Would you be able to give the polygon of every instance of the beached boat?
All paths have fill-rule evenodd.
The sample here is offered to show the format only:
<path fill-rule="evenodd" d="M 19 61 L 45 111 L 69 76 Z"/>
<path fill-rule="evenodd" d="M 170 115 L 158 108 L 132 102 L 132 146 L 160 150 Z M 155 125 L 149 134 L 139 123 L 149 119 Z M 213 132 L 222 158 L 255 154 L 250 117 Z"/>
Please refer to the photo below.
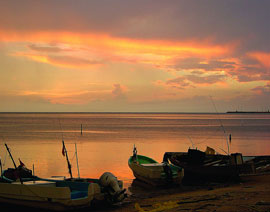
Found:
<path fill-rule="evenodd" d="M 265 173 L 270 172 L 270 156 L 268 155 L 258 155 L 256 156 L 243 156 L 243 160 L 244 164 L 246 164 L 251 165 L 249 166 L 253 168 L 248 172 L 242 173 L 245 174 L 252 174 Z"/>
<path fill-rule="evenodd" d="M 128 164 L 134 175 L 137 179 L 145 182 L 154 186 L 163 185 L 174 183 L 180 184 L 182 180 L 184 174 L 184 170 L 181 168 L 171 164 L 165 163 L 159 163 L 153 159 L 146 156 L 141 155 L 137 155 L 137 151 L 135 151 L 133 155 L 134 156 L 129 157 Z"/>
<path fill-rule="evenodd" d="M 19 205 L 31 207 L 40 208 L 58 211 L 72 210 L 75 209 L 89 207 L 91 203 L 94 198 L 99 199 L 101 195 L 101 189 L 98 183 L 93 183 L 80 182 L 64 181 L 65 180 L 57 181 L 52 181 L 44 179 L 34 179 L 36 180 L 18 181 L 9 183 L 5 182 L 0 182 L 0 202 L 16 205 Z"/>
<path fill-rule="evenodd" d="M 184 180 L 185 182 L 200 183 L 205 181 L 216 182 L 223 182 L 239 180 L 239 174 L 252 168 L 249 165 L 243 164 L 242 155 L 238 153 L 230 155 L 206 154 L 206 153 L 196 149 L 189 149 L 188 152 L 165 152 L 163 161 L 166 162 L 170 161 L 171 163 L 181 167 L 185 169 L 185 175 Z"/>
<path fill-rule="evenodd" d="M 111 172 L 105 172 L 99 179 L 85 178 L 71 178 L 67 179 L 47 178 L 42 178 L 32 175 L 32 171 L 26 168 L 24 164 L 20 161 L 20 165 L 17 167 L 15 162 L 6 144 L 5 144 L 15 168 L 10 168 L 1 172 L 0 181 L 0 202 L 17 205 L 60 211 L 70 210 L 88 207 L 90 206 L 93 200 L 102 201 L 106 201 L 110 203 L 114 203 L 122 201 L 126 196 L 122 181 L 119 181 Z"/>
<path fill-rule="evenodd" d="M 3 175 L 0 178 L 0 202 L 17 205 L 60 211 L 71 210 L 81 208 L 89 207 L 93 200 L 100 201 L 105 201 L 112 204 L 123 200 L 126 196 L 125 191 L 122 187 L 123 185 L 122 181 L 118 181 L 114 175 L 106 171 L 99 179 L 85 178 L 62 179 L 52 178 L 41 178 L 34 176 L 27 178 L 22 178 L 16 180 L 12 180 Z"/>

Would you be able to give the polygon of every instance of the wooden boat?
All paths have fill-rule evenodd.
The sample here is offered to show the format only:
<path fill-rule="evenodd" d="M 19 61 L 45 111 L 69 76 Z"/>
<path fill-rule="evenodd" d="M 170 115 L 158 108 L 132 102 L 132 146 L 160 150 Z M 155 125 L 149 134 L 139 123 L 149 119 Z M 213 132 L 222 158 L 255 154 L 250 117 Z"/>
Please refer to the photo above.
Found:
<path fill-rule="evenodd" d="M 181 168 L 171 164 L 165 163 L 159 163 L 153 159 L 146 156 L 134 154 L 134 155 L 129 158 L 128 163 L 128 164 L 134 175 L 137 179 L 145 182 L 154 186 L 163 185 L 174 183 L 180 184 L 184 174 L 184 170 Z"/>
<path fill-rule="evenodd" d="M 6 146 L 8 151 L 13 162 L 15 168 L 10 168 L 2 172 L 0 178 L 0 202 L 17 205 L 60 211 L 71 210 L 88 207 L 90 206 L 93 200 L 104 200 L 110 203 L 121 202 L 126 196 L 125 191 L 122 187 L 123 183 L 116 178 L 111 172 L 105 172 L 99 179 L 83 178 L 56 179 L 50 178 L 49 179 L 41 178 L 32 175 L 32 171 L 26 168 L 24 164 L 20 161 L 21 164 L 17 167 L 7 145 Z"/>
<path fill-rule="evenodd" d="M 166 152 L 164 155 L 163 161 L 170 161 L 171 163 L 181 167 L 185 169 L 185 177 L 184 181 L 186 182 L 199 183 L 207 181 L 214 182 L 223 182 L 239 180 L 239 175 L 242 170 L 249 168 L 238 159 L 239 156 L 241 159 L 241 154 L 233 154 L 232 156 L 224 155 L 209 155 L 199 150 L 195 149 L 189 149 L 188 152 Z"/>
<path fill-rule="evenodd" d="M 40 208 L 58 211 L 72 210 L 75 209 L 89 207 L 93 199 L 99 199 L 101 195 L 101 189 L 98 183 L 93 183 L 80 182 L 64 181 L 52 181 L 44 179 L 36 179 L 34 180 L 29 180 L 22 182 L 18 181 L 10 183 L 0 182 L 0 202 L 31 207 Z"/>
<path fill-rule="evenodd" d="M 0 178 L 0 202 L 17 205 L 60 211 L 72 210 L 81 208 L 90 207 L 93 200 L 98 201 L 105 201 L 111 204 L 122 201 L 126 196 L 122 181 L 117 180 L 116 176 L 106 171 L 99 179 L 85 178 L 62 179 L 60 180 L 56 178 L 41 178 L 34 176 L 31 178 L 22 178 L 19 180 L 14 181 L 9 179 L 3 175 Z"/>
<path fill-rule="evenodd" d="M 243 160 L 244 164 L 249 164 L 251 168 L 248 172 L 244 172 L 243 174 L 250 174 L 265 173 L 270 172 L 270 156 L 268 155 L 262 155 L 258 156 L 243 156 Z"/>

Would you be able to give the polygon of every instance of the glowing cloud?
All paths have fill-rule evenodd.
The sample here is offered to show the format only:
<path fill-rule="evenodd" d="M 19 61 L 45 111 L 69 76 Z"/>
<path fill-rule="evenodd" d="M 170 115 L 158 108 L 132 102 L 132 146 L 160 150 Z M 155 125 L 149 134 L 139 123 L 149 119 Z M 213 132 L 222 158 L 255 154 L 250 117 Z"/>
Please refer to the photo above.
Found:
<path fill-rule="evenodd" d="M 66 0 L 64 4 L 60 1 L 24 0 L 26 1 L 14 0 L 10 1 L 0 1 L 0 92 L 4 98 L 11 101 L 2 101 L 6 105 L 0 104 L 0 110 L 5 111 L 12 110 L 10 104 L 17 110 L 52 111 L 56 110 L 89 111 L 110 110 L 157 111 L 185 111 L 178 105 L 187 100 L 185 112 L 195 107 L 202 100 L 188 101 L 197 96 L 218 95 L 221 104 L 232 98 L 247 105 L 269 104 L 270 60 L 269 32 L 268 21 L 270 17 L 269 9 L 270 1 L 263 1 L 258 4 L 254 0 L 224 1 L 211 0 L 206 2 L 181 0 L 173 1 L 156 0 L 152 1 L 129 1 L 119 0 L 106 4 L 102 1 L 78 1 Z M 256 95 L 260 97 L 259 101 L 245 101 Z M 198 111 L 205 110 L 199 107 Z"/>
<path fill-rule="evenodd" d="M 22 52 L 17 52 L 12 55 L 17 56 L 22 56 L 27 58 L 38 62 L 47 63 L 52 65 L 65 67 L 72 68 L 87 68 L 95 66 L 102 65 L 102 63 L 98 61 L 92 60 L 87 59 L 74 56 L 64 55 L 65 56 L 57 55 L 48 55 L 40 54 L 42 55 L 32 53 Z"/>
<path fill-rule="evenodd" d="M 270 92 L 270 84 L 267 84 L 263 86 L 258 86 L 252 89 L 252 92 L 253 90 L 256 94 L 261 95 L 265 94 L 263 95 L 268 94 L 269 96 Z"/>
<path fill-rule="evenodd" d="M 255 59 L 261 63 L 264 67 L 269 68 L 270 68 L 270 53 L 262 52 L 250 52 L 252 53 L 248 53 L 248 56 Z"/>
<path fill-rule="evenodd" d="M 115 98 L 123 98 L 121 99 L 125 98 L 125 94 L 123 93 L 125 93 L 127 89 L 126 87 L 119 84 L 114 84 L 113 87 L 112 93 Z"/>
<path fill-rule="evenodd" d="M 40 100 L 49 102 L 53 104 L 61 104 L 65 105 L 68 104 L 81 105 L 86 104 L 93 101 L 103 101 L 106 99 L 110 99 L 112 90 L 82 90 L 78 91 L 54 90 L 45 90 L 41 91 L 21 91 L 16 93 L 15 96 L 26 97 L 24 98 L 31 99 L 40 99 Z"/>
<path fill-rule="evenodd" d="M 103 34 L 85 33 L 78 34 L 76 33 L 52 31 L 53 32 L 23 32 L 17 33 L 13 31 L 0 31 L 0 41 L 5 42 L 12 42 L 41 43 L 39 42 L 48 43 L 55 43 L 69 45 L 71 48 L 77 46 L 90 48 L 94 52 L 105 58 L 113 60 L 115 58 L 128 61 L 139 61 L 147 63 L 162 63 L 172 58 L 181 56 L 181 58 L 186 58 L 192 56 L 202 56 L 206 58 L 216 57 L 220 55 L 225 55 L 233 51 L 235 44 L 226 44 L 222 45 L 212 44 L 208 41 L 195 40 L 191 41 L 175 41 L 143 40 L 131 39 L 115 37 Z M 32 44 L 27 46 L 32 50 L 50 53 L 58 53 L 64 50 L 58 47 L 44 47 Z M 47 60 L 49 62 L 48 57 Z"/>

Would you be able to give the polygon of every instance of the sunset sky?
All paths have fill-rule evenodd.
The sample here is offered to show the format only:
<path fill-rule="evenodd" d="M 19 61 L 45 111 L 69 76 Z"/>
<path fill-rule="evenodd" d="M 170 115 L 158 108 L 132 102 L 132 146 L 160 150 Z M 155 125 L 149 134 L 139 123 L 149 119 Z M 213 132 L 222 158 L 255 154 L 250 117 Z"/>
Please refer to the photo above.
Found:
<path fill-rule="evenodd" d="M 0 8 L 0 112 L 216 112 L 211 100 L 211 95 L 219 113 L 231 110 L 251 110 L 260 111 L 270 109 L 270 1 L 266 0 L 257 1 L 251 0 L 145 0 L 99 0 L 95 1 L 85 0 L 8 0 L 1 0 Z"/>

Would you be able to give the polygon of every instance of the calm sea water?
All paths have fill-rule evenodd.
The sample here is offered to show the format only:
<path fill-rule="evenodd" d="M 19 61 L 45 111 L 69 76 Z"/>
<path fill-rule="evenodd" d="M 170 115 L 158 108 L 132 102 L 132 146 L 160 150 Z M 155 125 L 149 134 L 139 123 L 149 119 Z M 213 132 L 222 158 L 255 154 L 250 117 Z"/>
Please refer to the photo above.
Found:
<path fill-rule="evenodd" d="M 165 151 L 185 151 L 193 145 L 201 150 L 205 150 L 207 146 L 214 147 L 220 154 L 227 150 L 226 140 L 222 126 L 223 125 L 226 133 L 232 135 L 232 140 L 229 152 L 241 152 L 245 155 L 270 155 L 270 114 L 136 114 L 113 114 L 109 113 L 103 114 L 99 113 L 85 114 L 63 114 L 59 113 L 49 114 L 1 114 L 0 115 L 0 156 L 5 168 L 12 167 L 12 163 L 6 152 L 4 143 L 8 144 L 15 160 L 19 165 L 18 158 L 29 168 L 35 167 L 35 174 L 42 177 L 59 176 L 68 176 L 68 172 L 65 158 L 61 155 L 62 147 L 62 139 L 64 139 L 72 165 L 73 175 L 77 177 L 77 170 L 75 154 L 75 143 L 77 143 L 79 165 L 81 177 L 89 177 L 98 178 L 103 172 L 108 171 L 112 172 L 128 186 L 134 177 L 127 164 L 128 159 L 132 152 L 134 144 L 138 147 L 138 154 L 146 155 L 161 162 Z M 81 136 L 81 123 L 83 127 L 83 132 Z"/>

